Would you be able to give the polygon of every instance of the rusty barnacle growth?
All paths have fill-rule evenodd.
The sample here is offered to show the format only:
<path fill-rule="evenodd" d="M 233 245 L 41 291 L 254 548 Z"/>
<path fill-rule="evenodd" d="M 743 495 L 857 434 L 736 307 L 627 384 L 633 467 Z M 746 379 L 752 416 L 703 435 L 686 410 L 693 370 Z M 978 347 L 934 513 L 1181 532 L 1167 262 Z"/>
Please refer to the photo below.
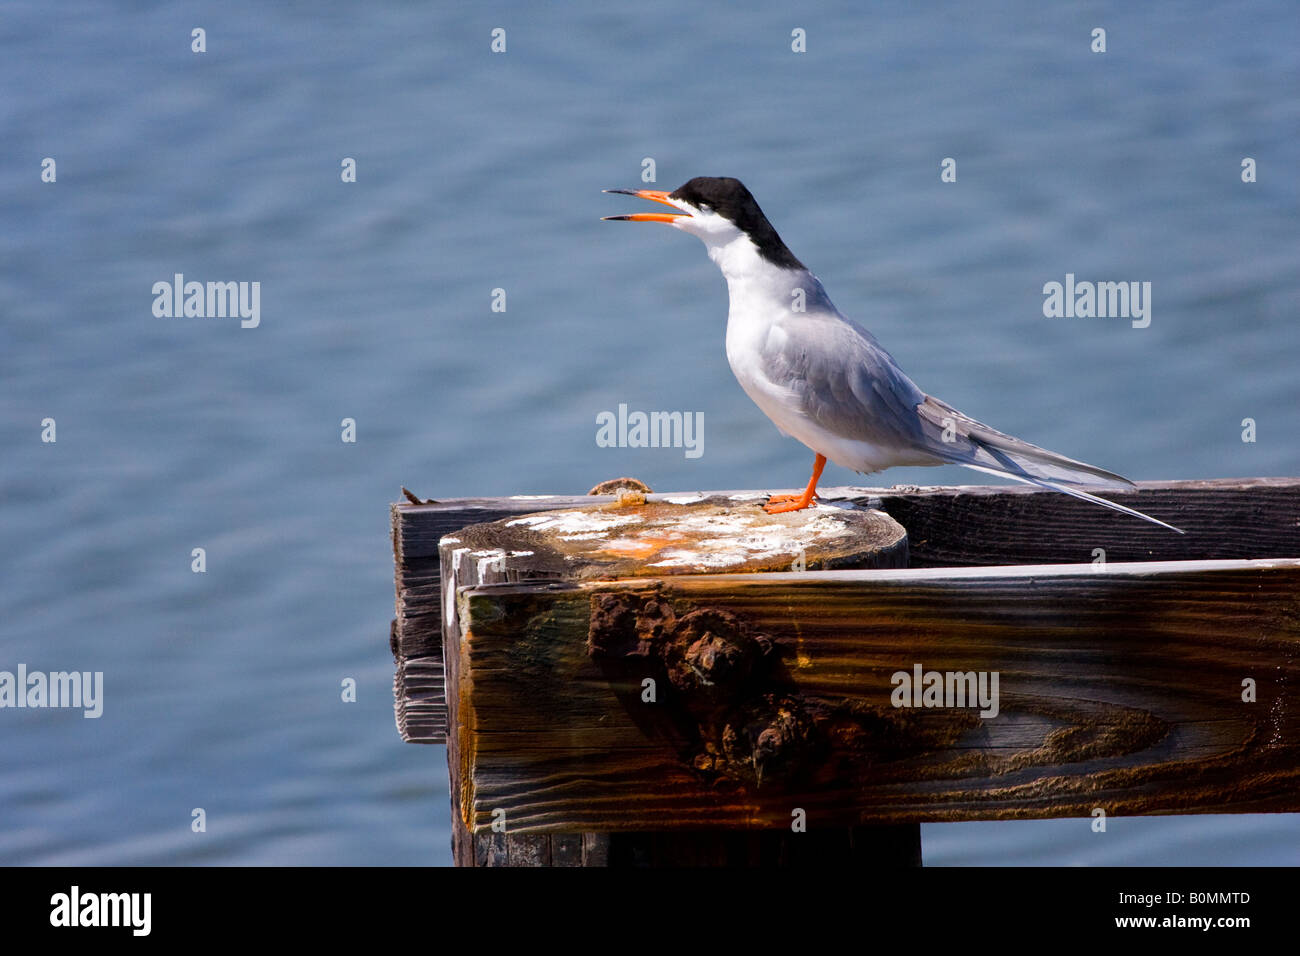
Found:
<path fill-rule="evenodd" d="M 752 633 L 736 615 L 712 609 L 698 609 L 690 612 L 675 622 L 671 641 L 664 646 L 664 660 L 671 681 L 678 690 L 716 701 L 735 700 L 743 696 L 744 688 L 772 647 L 769 639 Z"/>
<path fill-rule="evenodd" d="M 736 614 L 712 608 L 691 609 L 682 614 L 664 594 L 655 591 L 598 594 L 593 596 L 587 648 L 592 659 L 623 674 L 637 675 L 652 669 L 672 690 L 655 709 L 675 732 L 666 735 L 682 742 L 682 759 L 699 774 L 719 785 L 749 784 L 756 787 L 797 775 L 806 755 L 814 753 L 819 730 L 807 707 L 794 695 L 777 692 L 782 684 L 774 642 Z"/>

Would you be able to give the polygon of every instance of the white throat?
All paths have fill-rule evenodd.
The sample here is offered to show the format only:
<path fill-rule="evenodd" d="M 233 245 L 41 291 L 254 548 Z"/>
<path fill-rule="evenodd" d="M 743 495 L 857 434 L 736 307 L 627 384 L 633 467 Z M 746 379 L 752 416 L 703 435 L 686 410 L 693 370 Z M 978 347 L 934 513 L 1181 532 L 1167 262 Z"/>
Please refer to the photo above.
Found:
<path fill-rule="evenodd" d="M 733 229 L 731 235 L 702 235 L 709 257 L 719 268 L 727 282 L 729 294 L 729 323 L 744 322 L 772 323 L 792 314 L 835 310 L 818 279 L 805 269 L 778 266 L 763 257 L 747 234 Z"/>
<path fill-rule="evenodd" d="M 788 272 L 763 259 L 755 245 L 748 235 L 735 229 L 734 234 L 728 237 L 703 237 L 709 257 L 719 268 L 729 283 L 758 277 L 770 271 Z"/>

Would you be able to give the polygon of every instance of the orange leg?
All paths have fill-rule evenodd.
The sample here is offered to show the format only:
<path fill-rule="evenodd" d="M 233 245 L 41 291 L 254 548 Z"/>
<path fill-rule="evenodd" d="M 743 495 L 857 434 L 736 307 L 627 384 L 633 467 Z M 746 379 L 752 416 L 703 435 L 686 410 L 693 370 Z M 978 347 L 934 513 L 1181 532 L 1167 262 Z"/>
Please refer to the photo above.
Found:
<path fill-rule="evenodd" d="M 808 508 L 816 497 L 816 488 L 827 460 L 825 456 L 819 453 L 816 456 L 812 476 L 804 492 L 800 495 L 772 495 L 764 506 L 764 510 L 770 514 L 774 514 L 790 512 Z"/>

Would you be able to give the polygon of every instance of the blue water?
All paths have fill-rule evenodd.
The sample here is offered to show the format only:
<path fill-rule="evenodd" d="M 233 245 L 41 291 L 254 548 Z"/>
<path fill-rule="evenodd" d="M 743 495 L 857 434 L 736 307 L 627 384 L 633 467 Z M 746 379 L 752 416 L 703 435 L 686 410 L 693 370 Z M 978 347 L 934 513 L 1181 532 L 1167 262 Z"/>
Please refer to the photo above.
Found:
<path fill-rule="evenodd" d="M 583 491 L 600 479 L 633 473 L 658 490 L 790 486 L 804 482 L 811 454 L 778 434 L 733 381 L 722 350 L 726 288 L 697 241 L 662 228 L 597 221 L 643 205 L 601 187 L 673 188 L 694 175 L 738 175 L 843 311 L 869 325 L 921 387 L 1001 429 L 1139 479 L 1300 474 L 1298 161 L 1300 20 L 1287 0 L 1217 6 L 1188 4 L 824 5 L 814 14 L 780 3 L 530 4 L 52 4 L 8 0 L 0 31 L 0 668 L 104 671 L 106 701 L 98 721 L 64 710 L 0 710 L 0 863 L 191 863 L 436 864 L 449 862 L 444 750 L 401 744 L 393 726 L 387 629 L 393 598 L 387 507 L 401 484 L 435 497 Z M 1081 821 L 924 826 L 927 863 L 1300 863 L 1300 818 L 1292 815 L 1117 820 L 1103 836 Z M 1152 282 L 1152 322 L 1044 318 L 1042 285 L 1065 277 Z M 261 323 L 153 316 L 151 286 L 173 277 L 261 282 Z M 597 448 L 595 415 L 618 407 L 704 412 L 705 450 Z M 969 482 L 961 469 L 898 469 L 871 482 Z M 1089 52 L 1092 27 L 1107 28 L 1108 53 Z M 1258 183 L 1241 183 L 1242 157 L 1258 160 Z M 940 183 L 942 158 L 957 159 L 957 183 Z M 343 157 L 357 159 L 357 183 L 339 181 Z M 506 53 L 490 53 L 491 29 L 506 28 Z M 206 29 L 207 53 L 191 53 L 191 28 Z M 341 419 L 356 419 L 357 443 L 340 441 Z M 190 572 L 194 547 L 206 548 L 207 573 Z M 807 30 L 807 53 L 790 51 L 792 29 Z M 57 183 L 40 181 L 43 158 L 57 160 Z M 40 442 L 44 418 L 57 420 L 57 443 Z M 192 809 L 206 810 L 207 832 L 191 832 Z M 506 312 L 490 310 L 492 289 L 506 289 Z M 357 680 L 357 702 L 340 699 L 343 679 Z M 640 180 L 644 157 L 656 160 L 656 183 Z M 832 465 L 830 483 L 864 482 Z M 1259 440 L 1240 440 L 1248 416 Z"/>

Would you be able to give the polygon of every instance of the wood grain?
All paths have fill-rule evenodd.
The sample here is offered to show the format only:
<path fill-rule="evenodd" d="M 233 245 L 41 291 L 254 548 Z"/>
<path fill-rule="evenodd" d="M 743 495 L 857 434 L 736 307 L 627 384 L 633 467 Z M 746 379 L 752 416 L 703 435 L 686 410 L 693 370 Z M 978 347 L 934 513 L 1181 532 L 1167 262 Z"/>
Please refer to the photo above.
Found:
<path fill-rule="evenodd" d="M 1087 816 L 1098 806 L 1110 816 L 1192 812 L 1297 811 L 1300 799 L 1300 560 L 1054 566 L 698 576 L 570 586 L 507 584 L 463 590 L 455 623 L 460 663 L 450 699 L 461 702 L 458 809 L 470 831 L 487 827 L 493 810 L 504 810 L 511 831 L 745 828 L 788 828 L 794 808 L 806 810 L 810 830 L 875 823 Z M 691 736 L 691 712 L 647 655 L 644 673 L 612 670 L 590 655 L 594 605 L 608 595 L 668 603 L 680 619 L 702 607 L 729 614 L 771 642 L 776 656 L 769 691 L 801 707 L 816 730 L 817 762 L 762 782 L 701 760 L 710 741 Z M 891 706 L 891 675 L 919 664 L 936 671 L 998 671 L 1001 712 L 989 720 L 961 708 L 903 709 Z M 642 680 L 659 674 L 665 693 L 655 705 L 641 701 Z M 1242 702 L 1242 681 L 1256 681 L 1257 702 Z"/>

